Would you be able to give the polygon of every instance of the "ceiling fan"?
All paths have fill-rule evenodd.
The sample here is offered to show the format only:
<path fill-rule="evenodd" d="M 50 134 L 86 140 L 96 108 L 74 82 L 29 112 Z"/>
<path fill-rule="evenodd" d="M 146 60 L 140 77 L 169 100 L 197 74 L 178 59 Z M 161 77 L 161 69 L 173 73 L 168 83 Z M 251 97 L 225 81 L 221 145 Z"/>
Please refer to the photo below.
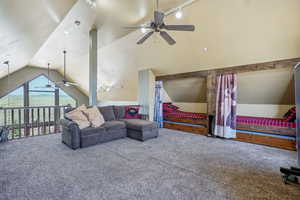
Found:
<path fill-rule="evenodd" d="M 64 57 L 64 77 L 62 81 L 60 82 L 55 83 L 59 85 L 63 85 L 67 87 L 68 87 L 72 85 L 74 86 L 78 86 L 78 84 L 73 82 L 70 82 L 66 80 L 66 55 L 67 51 L 65 50 L 63 51 Z"/>
<path fill-rule="evenodd" d="M 54 86 L 56 85 L 51 84 L 50 79 L 50 63 L 48 63 L 47 72 L 47 74 L 48 78 L 47 76 L 48 82 L 46 85 L 42 86 L 37 86 L 34 88 L 50 89 L 48 88 L 58 89 L 58 87 Z"/>
<path fill-rule="evenodd" d="M 151 31 L 149 32 L 140 39 L 137 43 L 139 45 L 143 44 L 146 40 L 156 32 L 159 33 L 162 38 L 170 45 L 173 45 L 177 42 L 164 30 L 171 31 L 193 31 L 195 30 L 195 26 L 193 25 L 166 25 L 164 22 L 164 20 L 165 14 L 158 9 L 159 4 L 159 0 L 157 0 L 157 9 L 158 10 L 154 11 L 154 21 L 152 21 L 151 20 L 150 25 L 145 26 L 125 27 L 122 28 L 126 29 L 151 29 Z"/>

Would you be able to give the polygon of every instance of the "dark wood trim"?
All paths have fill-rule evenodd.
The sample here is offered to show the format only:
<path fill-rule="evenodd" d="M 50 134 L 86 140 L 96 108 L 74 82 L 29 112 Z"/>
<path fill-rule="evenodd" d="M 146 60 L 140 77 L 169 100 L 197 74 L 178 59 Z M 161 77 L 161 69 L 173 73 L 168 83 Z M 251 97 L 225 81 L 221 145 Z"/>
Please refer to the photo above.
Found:
<path fill-rule="evenodd" d="M 162 123 L 164 124 L 164 128 L 175 130 L 183 131 L 186 132 L 193 133 L 201 135 L 207 135 L 208 133 L 208 128 L 206 127 L 201 127 L 191 126 L 183 124 L 178 124 L 167 122 Z"/>
<path fill-rule="evenodd" d="M 290 67 L 294 67 L 299 61 L 300 63 L 300 58 L 291 58 L 293 59 L 289 59 L 279 60 L 267 62 L 252 64 L 236 66 L 231 67 L 219 68 L 214 68 L 216 69 L 198 71 L 183 73 L 174 74 L 158 76 L 157 75 L 156 80 L 160 80 L 162 81 L 178 79 L 182 78 L 199 77 L 204 77 L 208 76 L 211 72 L 215 72 L 216 74 L 235 73 L 240 73 L 254 71 L 259 71 L 263 70 L 276 69 Z"/>
<path fill-rule="evenodd" d="M 294 140 L 286 139 L 282 138 L 278 138 L 269 136 L 258 135 L 243 133 L 237 131 L 237 137 L 235 140 L 242 142 L 246 142 L 251 143 L 263 145 L 280 148 L 283 149 L 296 151 L 296 141 Z"/>
<path fill-rule="evenodd" d="M 208 119 L 204 120 L 199 119 L 187 118 L 181 118 L 169 116 L 165 117 L 164 116 L 164 120 L 173 122 L 188 123 L 188 124 L 201 125 L 208 127 L 209 126 L 209 122 Z"/>

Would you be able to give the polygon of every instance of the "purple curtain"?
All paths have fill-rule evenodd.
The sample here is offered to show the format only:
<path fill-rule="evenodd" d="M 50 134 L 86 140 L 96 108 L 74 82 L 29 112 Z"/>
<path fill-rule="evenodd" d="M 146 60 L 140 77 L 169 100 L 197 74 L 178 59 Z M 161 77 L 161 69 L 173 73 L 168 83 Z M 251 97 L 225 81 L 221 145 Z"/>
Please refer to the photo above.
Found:
<path fill-rule="evenodd" d="M 222 75 L 218 75 L 217 78 L 217 84 L 216 107 L 216 117 L 214 135 L 217 136 L 225 138 L 235 138 L 236 136 L 236 117 L 237 95 L 237 81 L 236 74 L 224 74 Z"/>

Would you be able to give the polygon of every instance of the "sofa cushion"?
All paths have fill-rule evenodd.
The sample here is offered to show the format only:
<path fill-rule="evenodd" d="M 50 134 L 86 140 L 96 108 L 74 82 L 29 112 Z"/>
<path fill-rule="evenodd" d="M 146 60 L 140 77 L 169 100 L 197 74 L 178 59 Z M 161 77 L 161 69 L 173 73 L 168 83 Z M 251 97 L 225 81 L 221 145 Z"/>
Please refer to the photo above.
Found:
<path fill-rule="evenodd" d="M 85 128 L 81 130 L 81 137 L 89 136 L 97 134 L 104 134 L 105 132 L 105 128 L 101 127 L 94 128 L 92 127 L 87 127 L 89 128 Z"/>
<path fill-rule="evenodd" d="M 99 109 L 105 120 L 106 121 L 112 121 L 116 119 L 115 116 L 113 108 L 113 106 L 105 106 L 103 107 L 99 107 Z"/>
<path fill-rule="evenodd" d="M 87 115 L 88 119 L 91 124 L 92 127 L 97 128 L 95 127 L 100 127 L 101 125 L 105 123 L 104 117 L 102 115 L 99 110 L 96 106 L 92 106 L 94 107 L 89 108 L 84 111 L 83 112 Z"/>
<path fill-rule="evenodd" d="M 113 129 L 119 129 L 126 128 L 126 124 L 124 122 L 120 121 L 106 121 L 101 127 L 105 128 L 106 130 Z"/>
<path fill-rule="evenodd" d="M 114 106 L 114 111 L 115 117 L 117 120 L 120 119 L 124 119 L 125 118 L 125 114 L 126 110 L 125 111 L 125 106 Z"/>
<path fill-rule="evenodd" d="M 150 130 L 158 127 L 156 122 L 149 121 L 145 120 L 137 119 L 122 119 L 124 120 L 121 120 L 125 122 L 128 129 L 131 129 L 141 131 Z"/>

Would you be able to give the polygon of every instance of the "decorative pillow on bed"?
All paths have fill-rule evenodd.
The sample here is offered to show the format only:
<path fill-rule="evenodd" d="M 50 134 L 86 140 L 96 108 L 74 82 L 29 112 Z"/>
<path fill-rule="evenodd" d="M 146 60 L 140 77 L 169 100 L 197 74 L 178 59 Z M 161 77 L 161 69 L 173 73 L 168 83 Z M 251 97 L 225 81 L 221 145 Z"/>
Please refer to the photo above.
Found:
<path fill-rule="evenodd" d="M 163 111 L 166 112 L 171 112 L 175 111 L 179 109 L 180 108 L 176 106 L 171 103 L 164 103 L 163 106 Z"/>
<path fill-rule="evenodd" d="M 168 106 L 171 104 L 165 103 L 163 105 L 163 112 L 171 112 L 174 110 L 170 107 Z"/>
<path fill-rule="evenodd" d="M 285 121 L 290 122 L 294 122 L 296 119 L 296 108 L 294 105 L 293 107 L 289 109 L 287 113 L 285 114 L 283 118 L 284 118 Z"/>
<path fill-rule="evenodd" d="M 125 119 L 141 119 L 141 115 L 139 115 L 139 106 L 126 106 L 125 109 Z"/>

